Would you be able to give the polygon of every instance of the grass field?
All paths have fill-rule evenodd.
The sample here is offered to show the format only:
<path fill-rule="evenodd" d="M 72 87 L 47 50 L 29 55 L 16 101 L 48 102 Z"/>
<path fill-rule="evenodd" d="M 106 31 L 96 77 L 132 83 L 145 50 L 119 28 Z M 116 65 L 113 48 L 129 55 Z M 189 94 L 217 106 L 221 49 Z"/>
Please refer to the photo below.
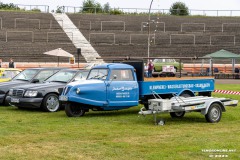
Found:
<path fill-rule="evenodd" d="M 221 121 L 215 124 L 207 123 L 204 116 L 199 113 L 189 113 L 185 115 L 183 119 L 172 119 L 169 114 L 160 114 L 157 116 L 166 119 L 166 125 L 162 126 L 156 126 L 153 122 L 153 116 L 138 116 L 138 112 L 142 106 L 120 111 L 108 112 L 89 112 L 84 117 L 76 118 L 68 118 L 63 111 L 52 113 L 41 112 L 37 110 L 20 110 L 15 107 L 0 107 L 0 159 L 18 159 L 22 160 L 29 159 L 42 159 L 46 160 L 63 159 L 80 159 L 89 160 L 94 159 L 103 160 L 118 159 L 122 160 L 157 159 L 183 160 L 222 159 L 240 159 L 240 105 L 237 107 L 227 107 L 227 112 L 224 112 Z M 215 89 L 222 89 L 239 91 L 240 85 L 222 85 L 218 84 Z M 229 97 L 240 100 L 240 96 L 217 94 L 215 92 L 214 96 L 223 97 Z"/>

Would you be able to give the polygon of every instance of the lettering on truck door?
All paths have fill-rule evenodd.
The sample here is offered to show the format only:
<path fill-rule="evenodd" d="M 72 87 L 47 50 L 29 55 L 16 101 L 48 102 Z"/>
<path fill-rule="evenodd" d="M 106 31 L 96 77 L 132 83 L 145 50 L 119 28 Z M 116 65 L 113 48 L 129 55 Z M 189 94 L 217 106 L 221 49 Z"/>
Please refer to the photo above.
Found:
<path fill-rule="evenodd" d="M 110 74 L 110 85 L 108 85 L 107 90 L 107 95 L 109 103 L 109 106 L 134 106 L 138 104 L 138 84 L 133 75 L 134 75 L 132 70 L 130 69 L 113 69 Z"/>

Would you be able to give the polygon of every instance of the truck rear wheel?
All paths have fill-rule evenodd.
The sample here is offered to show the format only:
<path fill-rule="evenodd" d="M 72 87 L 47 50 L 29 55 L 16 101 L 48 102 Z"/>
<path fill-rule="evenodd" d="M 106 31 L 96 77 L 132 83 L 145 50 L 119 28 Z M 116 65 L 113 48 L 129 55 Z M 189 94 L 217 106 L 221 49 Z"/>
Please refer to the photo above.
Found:
<path fill-rule="evenodd" d="M 221 107 L 218 103 L 214 103 L 209 107 L 208 112 L 205 116 L 205 118 L 207 121 L 208 122 L 212 123 L 216 123 L 220 121 L 222 116 L 222 111 Z"/>
<path fill-rule="evenodd" d="M 84 116 L 85 112 L 84 108 L 83 110 L 82 107 L 79 106 L 75 103 L 67 103 L 65 107 L 65 112 L 68 117 L 79 117 Z"/>

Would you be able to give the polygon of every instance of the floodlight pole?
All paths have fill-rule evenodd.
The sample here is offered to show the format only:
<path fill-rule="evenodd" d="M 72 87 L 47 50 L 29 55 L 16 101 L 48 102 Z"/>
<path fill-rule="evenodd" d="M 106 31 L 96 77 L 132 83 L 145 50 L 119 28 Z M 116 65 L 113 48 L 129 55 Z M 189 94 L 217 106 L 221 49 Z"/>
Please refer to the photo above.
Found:
<path fill-rule="evenodd" d="M 147 50 L 148 48 L 147 52 L 148 56 L 147 56 L 149 59 L 150 51 L 150 20 L 151 22 L 150 16 L 151 12 L 150 14 L 151 10 L 151 6 L 152 7 L 153 0 L 151 0 L 150 7 L 149 6 L 149 11 L 148 24 L 148 45 Z"/>

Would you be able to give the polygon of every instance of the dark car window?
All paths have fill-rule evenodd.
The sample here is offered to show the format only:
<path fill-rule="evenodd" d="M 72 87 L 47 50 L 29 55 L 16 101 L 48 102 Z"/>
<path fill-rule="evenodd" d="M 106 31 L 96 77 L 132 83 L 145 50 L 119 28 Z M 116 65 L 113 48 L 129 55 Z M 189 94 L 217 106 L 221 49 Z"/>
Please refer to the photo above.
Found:
<path fill-rule="evenodd" d="M 39 70 L 33 69 L 29 69 L 25 70 L 20 73 L 15 77 L 14 76 L 13 80 L 23 80 L 28 81 L 32 79 L 37 73 Z"/>
<path fill-rule="evenodd" d="M 58 82 L 67 82 L 73 78 L 77 71 L 77 70 L 75 71 L 61 71 L 55 74 L 46 80 L 46 82 L 55 82 L 53 81 Z"/>

